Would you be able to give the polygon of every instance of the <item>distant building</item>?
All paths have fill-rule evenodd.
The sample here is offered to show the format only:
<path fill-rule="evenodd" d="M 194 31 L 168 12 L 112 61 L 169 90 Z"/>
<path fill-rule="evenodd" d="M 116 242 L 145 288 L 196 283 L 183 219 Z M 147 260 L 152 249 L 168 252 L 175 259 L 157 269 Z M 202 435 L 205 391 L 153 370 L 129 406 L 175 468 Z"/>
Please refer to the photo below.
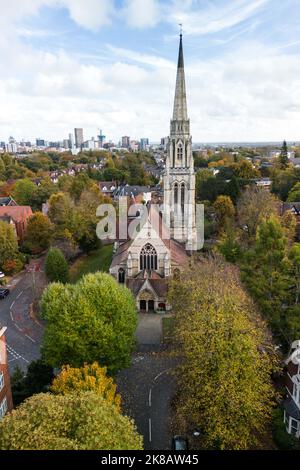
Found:
<path fill-rule="evenodd" d="M 70 148 L 70 143 L 69 139 L 64 139 L 63 142 L 63 148 L 67 150 Z"/>
<path fill-rule="evenodd" d="M 6 340 L 5 336 L 6 328 L 0 325 L 0 420 L 8 412 L 12 410 L 13 406 L 11 388 L 10 381 L 10 377 L 8 367 L 8 361 L 6 344 Z"/>
<path fill-rule="evenodd" d="M 148 150 L 149 146 L 149 139 L 147 138 L 142 138 L 140 141 L 140 148 L 143 152 L 144 151 Z"/>
<path fill-rule="evenodd" d="M 107 136 L 103 135 L 102 130 L 100 130 L 100 134 L 98 136 L 99 148 L 103 148 L 103 147 L 106 137 Z"/>
<path fill-rule="evenodd" d="M 76 148 L 81 148 L 83 144 L 84 140 L 83 133 L 83 129 L 81 128 L 75 128 L 74 132 L 75 134 L 75 144 Z"/>
<path fill-rule="evenodd" d="M 300 437 L 300 341 L 293 341 L 291 354 L 286 361 L 286 372 L 285 376 L 286 380 L 286 389 L 287 395 L 283 404 L 284 410 L 284 422 L 288 433 L 293 435 L 298 438 Z"/>
<path fill-rule="evenodd" d="M 18 149 L 18 147 L 16 143 L 12 142 L 13 143 L 8 143 L 6 146 L 6 152 L 11 153 L 17 153 Z"/>
<path fill-rule="evenodd" d="M 39 147 L 45 147 L 46 145 L 46 143 L 44 139 L 42 139 L 38 138 L 37 140 L 36 138 L 36 146 Z"/>
<path fill-rule="evenodd" d="M 74 144 L 74 137 L 72 133 L 70 133 L 69 136 L 69 148 L 70 150 L 74 149 L 75 145 Z"/>
<path fill-rule="evenodd" d="M 130 146 L 130 137 L 128 136 L 123 136 L 121 140 L 121 147 L 125 148 L 129 148 Z"/>
<path fill-rule="evenodd" d="M 0 206 L 4 207 L 11 206 L 17 206 L 17 204 L 12 197 L 8 196 L 9 197 L 0 197 Z"/>

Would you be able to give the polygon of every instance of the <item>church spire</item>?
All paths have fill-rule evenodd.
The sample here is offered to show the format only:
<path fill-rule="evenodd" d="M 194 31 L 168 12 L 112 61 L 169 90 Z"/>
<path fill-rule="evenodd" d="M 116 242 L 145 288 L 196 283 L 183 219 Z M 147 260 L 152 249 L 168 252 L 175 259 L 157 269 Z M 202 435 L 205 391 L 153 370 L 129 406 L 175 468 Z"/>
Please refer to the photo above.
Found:
<path fill-rule="evenodd" d="M 180 38 L 177 74 L 175 95 L 173 117 L 173 121 L 188 121 L 187 110 L 186 90 L 185 81 L 184 60 L 183 47 L 182 34 L 181 32 Z"/>

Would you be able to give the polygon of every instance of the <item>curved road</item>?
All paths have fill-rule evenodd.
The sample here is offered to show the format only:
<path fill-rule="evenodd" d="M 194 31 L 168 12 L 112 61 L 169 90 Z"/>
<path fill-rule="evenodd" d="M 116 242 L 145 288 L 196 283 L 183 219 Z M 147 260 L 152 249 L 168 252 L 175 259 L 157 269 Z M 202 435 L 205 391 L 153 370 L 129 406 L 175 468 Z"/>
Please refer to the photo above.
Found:
<path fill-rule="evenodd" d="M 37 323 L 31 319 L 29 313 L 31 304 L 34 298 L 33 277 L 32 273 L 22 273 L 19 277 L 14 279 L 12 285 L 7 286 L 10 290 L 10 294 L 6 299 L 0 300 L 0 324 L 7 327 L 6 336 L 10 372 L 12 373 L 17 364 L 23 371 L 26 371 L 28 364 L 33 360 L 40 358 L 40 347 L 43 331 L 42 325 Z M 35 277 L 41 277 L 43 273 L 36 273 Z"/>

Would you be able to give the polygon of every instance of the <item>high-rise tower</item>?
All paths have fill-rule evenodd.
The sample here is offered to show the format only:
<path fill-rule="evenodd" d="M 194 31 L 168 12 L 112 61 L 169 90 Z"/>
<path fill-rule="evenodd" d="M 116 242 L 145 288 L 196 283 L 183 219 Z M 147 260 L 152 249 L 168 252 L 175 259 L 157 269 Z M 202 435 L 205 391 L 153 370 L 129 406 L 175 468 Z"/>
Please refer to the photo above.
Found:
<path fill-rule="evenodd" d="M 164 180 L 164 197 L 165 211 L 170 213 L 170 218 L 171 236 L 179 241 L 188 242 L 188 246 L 192 245 L 196 237 L 195 220 L 195 178 L 192 148 L 192 139 L 190 135 L 190 122 L 188 118 L 186 92 L 183 49 L 182 34 L 180 34 L 180 39 L 178 63 L 175 95 L 173 115 L 171 122 L 170 135 Z"/>

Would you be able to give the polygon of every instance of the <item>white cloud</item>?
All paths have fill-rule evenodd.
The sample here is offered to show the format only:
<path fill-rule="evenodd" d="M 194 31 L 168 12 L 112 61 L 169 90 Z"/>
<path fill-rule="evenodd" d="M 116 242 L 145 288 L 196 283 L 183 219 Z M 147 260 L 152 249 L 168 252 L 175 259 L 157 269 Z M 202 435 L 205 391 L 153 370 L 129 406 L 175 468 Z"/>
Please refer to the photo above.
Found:
<path fill-rule="evenodd" d="M 124 13 L 126 21 L 129 26 L 137 28 L 154 27 L 161 19 L 161 15 L 162 5 L 159 5 L 158 0 L 126 0 L 124 8 Z"/>
<path fill-rule="evenodd" d="M 221 5 L 217 3 L 210 3 L 201 9 L 194 8 L 192 1 L 183 2 L 178 0 L 174 0 L 170 10 L 169 21 L 172 23 L 183 23 L 184 31 L 188 34 L 204 34 L 215 33 L 230 28 L 239 24 L 251 17 L 270 1 L 268 0 L 233 0 L 227 1 Z"/>

